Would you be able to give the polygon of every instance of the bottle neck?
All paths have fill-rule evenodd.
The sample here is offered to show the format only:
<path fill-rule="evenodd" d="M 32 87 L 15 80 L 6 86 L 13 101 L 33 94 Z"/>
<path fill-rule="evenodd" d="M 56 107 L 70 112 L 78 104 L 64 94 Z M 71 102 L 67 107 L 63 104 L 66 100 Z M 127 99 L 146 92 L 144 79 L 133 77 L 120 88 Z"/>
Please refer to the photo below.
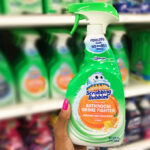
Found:
<path fill-rule="evenodd" d="M 31 40 L 32 41 L 26 40 L 23 45 L 22 48 L 22 49 L 27 56 L 32 57 L 36 55 L 37 53 L 37 49 L 35 45 L 35 41 Z"/>
<path fill-rule="evenodd" d="M 112 37 L 112 41 L 111 45 L 112 43 L 112 47 L 115 53 L 116 51 L 118 53 L 119 51 L 120 53 L 123 47 L 122 38 L 124 34 L 124 32 L 118 31 L 116 31 Z"/>
<path fill-rule="evenodd" d="M 56 48 L 58 54 L 63 55 L 67 54 L 69 52 L 67 44 L 67 41 L 70 36 L 68 34 L 64 34 L 62 33 L 60 34 L 56 34 L 57 37 Z"/>

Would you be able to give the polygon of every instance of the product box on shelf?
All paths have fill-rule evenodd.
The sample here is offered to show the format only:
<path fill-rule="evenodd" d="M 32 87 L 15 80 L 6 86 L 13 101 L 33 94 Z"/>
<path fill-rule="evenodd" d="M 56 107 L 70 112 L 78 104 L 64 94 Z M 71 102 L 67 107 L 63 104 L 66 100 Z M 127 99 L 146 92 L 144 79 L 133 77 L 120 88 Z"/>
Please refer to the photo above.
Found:
<path fill-rule="evenodd" d="M 148 0 L 114 0 L 114 5 L 120 14 L 121 13 L 149 13 L 150 11 L 150 1 Z"/>

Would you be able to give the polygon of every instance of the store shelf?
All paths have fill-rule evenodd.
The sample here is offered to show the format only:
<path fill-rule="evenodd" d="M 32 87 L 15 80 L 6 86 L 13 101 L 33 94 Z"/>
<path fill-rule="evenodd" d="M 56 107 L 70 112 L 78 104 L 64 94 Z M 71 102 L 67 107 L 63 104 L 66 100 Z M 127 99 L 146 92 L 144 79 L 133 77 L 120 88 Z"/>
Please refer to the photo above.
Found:
<path fill-rule="evenodd" d="M 7 119 L 17 117 L 24 116 L 36 113 L 40 113 L 44 112 L 57 110 L 60 109 L 63 103 L 63 100 L 43 100 L 39 101 L 27 103 L 18 104 L 2 108 L 0 108 L 0 120 L 5 119 Z"/>
<path fill-rule="evenodd" d="M 60 109 L 62 107 L 63 99 L 58 100 L 52 99 L 48 99 L 50 100 L 45 100 L 27 103 L 17 104 L 15 105 L 2 108 L 0 108 L 0 120 L 10 118 L 22 116 L 25 116 L 31 114 L 43 112 L 52 111 Z M 146 94 L 150 94 L 150 85 L 147 85 L 143 83 L 133 79 L 130 81 L 130 85 L 125 88 L 125 97 L 128 98 L 133 96 L 137 96 Z"/>
<path fill-rule="evenodd" d="M 110 148 L 107 150 L 146 150 L 150 149 L 150 139 L 146 140 L 139 141 L 131 144 L 130 144 L 119 147 L 114 148 Z"/>
<path fill-rule="evenodd" d="M 39 14 L 41 15 L 6 15 L 0 16 L 0 28 L 7 27 L 28 27 L 35 26 L 33 27 L 40 26 L 60 26 L 73 25 L 74 23 L 74 19 L 75 19 L 74 15 L 63 15 L 51 14 L 45 15 Z M 125 24 L 132 23 L 150 23 L 150 14 L 120 14 L 120 23 L 127 23 Z M 88 21 L 83 20 L 79 22 L 83 25 L 88 23 L 86 22 Z"/>
<path fill-rule="evenodd" d="M 126 87 L 125 88 L 125 97 L 127 98 L 131 97 L 138 96 L 146 94 L 150 94 L 150 84 L 145 84 L 144 82 L 133 79 L 131 79 L 129 83 L 131 83 Z"/>
<path fill-rule="evenodd" d="M 0 16 L 0 28 L 7 27 L 29 27 L 33 26 L 35 27 L 39 26 L 37 27 L 44 26 L 60 26 L 73 25 L 74 23 L 74 19 L 75 19 L 74 15 L 55 15 L 49 14 L 51 15 L 19 15 L 11 16 L 13 15 Z M 86 21 L 81 21 L 81 24 L 86 24 Z"/>

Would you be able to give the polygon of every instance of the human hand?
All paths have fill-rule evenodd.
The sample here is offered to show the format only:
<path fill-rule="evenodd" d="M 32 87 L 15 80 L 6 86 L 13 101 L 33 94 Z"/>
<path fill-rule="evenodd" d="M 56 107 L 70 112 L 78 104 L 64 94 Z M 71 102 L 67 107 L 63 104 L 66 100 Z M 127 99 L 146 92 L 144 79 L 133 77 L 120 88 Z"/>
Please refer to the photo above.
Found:
<path fill-rule="evenodd" d="M 77 146 L 73 145 L 73 144 L 67 133 L 67 127 L 68 121 L 70 117 L 71 111 L 69 103 L 67 99 L 65 99 L 63 105 L 62 109 L 60 113 L 54 129 L 55 145 L 55 150 L 86 150 L 86 147 L 81 146 Z"/>

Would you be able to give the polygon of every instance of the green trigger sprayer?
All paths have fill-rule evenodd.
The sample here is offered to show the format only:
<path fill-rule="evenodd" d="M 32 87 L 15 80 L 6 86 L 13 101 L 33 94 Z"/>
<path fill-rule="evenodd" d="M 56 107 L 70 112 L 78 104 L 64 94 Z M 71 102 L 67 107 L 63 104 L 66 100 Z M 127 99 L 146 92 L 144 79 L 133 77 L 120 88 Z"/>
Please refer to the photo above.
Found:
<path fill-rule="evenodd" d="M 87 33 L 86 37 L 84 41 L 85 45 L 85 56 L 82 64 L 80 67 L 79 73 L 71 80 L 68 86 L 66 97 L 69 101 L 72 111 L 68 126 L 68 133 L 72 141 L 77 145 L 94 146 L 110 147 L 111 146 L 118 145 L 121 143 L 124 136 L 125 120 L 125 101 L 122 81 L 120 72 L 116 60 L 110 47 L 107 40 L 104 35 L 105 34 L 107 25 L 118 21 L 119 16 L 115 8 L 107 3 L 98 3 L 95 2 L 91 3 L 87 3 L 73 4 L 68 7 L 68 12 L 75 13 L 76 17 L 74 26 L 71 32 L 72 35 L 77 28 L 78 24 L 81 19 L 87 19 L 89 24 L 87 27 Z"/>

